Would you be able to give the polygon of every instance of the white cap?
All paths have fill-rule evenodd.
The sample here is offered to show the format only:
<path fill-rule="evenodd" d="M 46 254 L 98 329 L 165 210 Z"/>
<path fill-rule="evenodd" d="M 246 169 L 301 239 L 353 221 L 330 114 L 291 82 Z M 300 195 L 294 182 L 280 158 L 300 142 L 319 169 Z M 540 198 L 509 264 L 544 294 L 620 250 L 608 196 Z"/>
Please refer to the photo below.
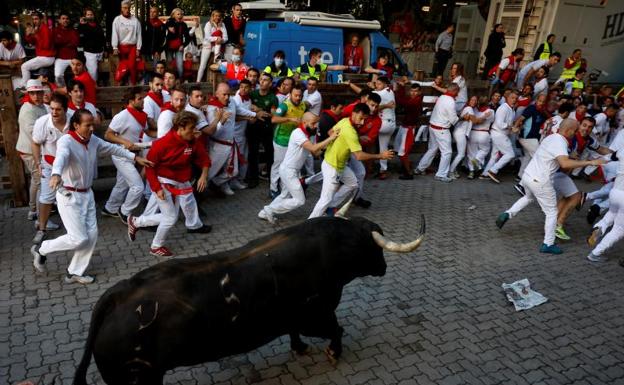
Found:
<path fill-rule="evenodd" d="M 29 92 L 33 92 L 44 91 L 43 86 L 40 80 L 35 79 L 31 79 L 27 81 L 26 86 L 26 91 Z"/>

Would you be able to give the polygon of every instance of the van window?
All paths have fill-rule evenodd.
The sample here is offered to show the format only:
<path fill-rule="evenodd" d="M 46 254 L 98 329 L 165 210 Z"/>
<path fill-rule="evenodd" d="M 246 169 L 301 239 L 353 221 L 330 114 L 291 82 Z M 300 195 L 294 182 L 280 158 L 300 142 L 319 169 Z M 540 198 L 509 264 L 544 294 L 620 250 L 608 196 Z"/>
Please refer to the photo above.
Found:
<path fill-rule="evenodd" d="M 377 50 L 377 58 L 385 54 L 389 59 L 388 64 L 395 69 L 395 74 L 399 75 L 403 75 L 404 69 L 401 64 L 401 61 L 398 56 L 395 50 L 389 49 L 390 48 L 379 47 Z"/>

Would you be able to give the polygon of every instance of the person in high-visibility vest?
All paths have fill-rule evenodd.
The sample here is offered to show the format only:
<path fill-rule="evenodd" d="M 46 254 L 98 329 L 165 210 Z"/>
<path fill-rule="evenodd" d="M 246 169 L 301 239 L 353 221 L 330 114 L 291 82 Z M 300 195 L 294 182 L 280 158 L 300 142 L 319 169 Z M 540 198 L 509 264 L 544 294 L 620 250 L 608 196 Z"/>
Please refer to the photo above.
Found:
<path fill-rule="evenodd" d="M 264 68 L 263 72 L 270 74 L 273 78 L 274 84 L 278 82 L 280 79 L 288 77 L 293 77 L 293 72 L 288 66 L 285 60 L 286 56 L 284 50 L 277 50 L 273 56 L 273 62 L 268 65 Z"/>
<path fill-rule="evenodd" d="M 565 84 L 564 90 L 564 94 L 569 95 L 577 94 L 581 93 L 585 86 L 583 79 L 588 70 L 582 68 L 578 68 L 575 72 L 575 78 L 568 80 Z M 575 91 L 579 89 L 581 91 Z"/>
<path fill-rule="evenodd" d="M 307 81 L 311 77 L 315 77 L 320 81 L 324 81 L 324 78 L 327 71 L 343 71 L 348 69 L 348 67 L 343 65 L 329 65 L 322 63 L 322 55 L 323 51 L 317 48 L 312 48 L 309 53 L 309 61 L 299 66 L 295 70 L 295 80 Z"/>
<path fill-rule="evenodd" d="M 582 56 L 582 51 L 579 49 L 575 49 L 570 57 L 567 58 L 564 63 L 564 68 L 557 83 L 564 83 L 575 78 L 576 72 L 579 68 L 587 69 L 587 64 L 586 60 Z"/>
<path fill-rule="evenodd" d="M 538 48 L 534 56 L 534 60 L 543 59 L 548 59 L 550 56 L 554 51 L 553 44 L 555 40 L 556 36 L 553 34 L 549 34 L 546 39 Z"/>

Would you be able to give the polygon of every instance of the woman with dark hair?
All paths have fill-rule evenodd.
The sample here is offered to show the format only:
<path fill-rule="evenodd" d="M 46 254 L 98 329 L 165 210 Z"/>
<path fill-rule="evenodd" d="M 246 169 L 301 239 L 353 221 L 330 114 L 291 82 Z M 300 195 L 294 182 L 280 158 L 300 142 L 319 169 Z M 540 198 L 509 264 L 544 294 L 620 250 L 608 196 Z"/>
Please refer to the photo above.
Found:
<path fill-rule="evenodd" d="M 495 25 L 492 31 L 489 36 L 488 40 L 488 44 L 484 53 L 485 58 L 486 58 L 484 66 L 482 75 L 483 79 L 486 79 L 488 73 L 491 69 L 493 67 L 501 61 L 503 54 L 503 49 L 506 45 L 505 41 L 504 26 L 500 23 Z"/>
<path fill-rule="evenodd" d="M 188 28 L 186 24 L 183 20 L 184 12 L 179 8 L 175 8 L 172 12 L 170 17 L 165 24 L 167 31 L 165 49 L 168 63 L 175 60 L 178 73 L 178 77 L 182 77 L 184 70 L 183 66 L 184 54 L 184 49 L 191 41 Z"/>
<path fill-rule="evenodd" d="M 94 10 L 88 7 L 84 9 L 83 17 L 80 18 L 80 23 L 78 27 L 78 31 L 80 42 L 80 47 L 82 47 L 86 61 L 87 70 L 92 79 L 97 82 L 98 76 L 98 62 L 102 60 L 103 51 L 106 45 L 106 39 L 103 30 L 96 20 Z"/>

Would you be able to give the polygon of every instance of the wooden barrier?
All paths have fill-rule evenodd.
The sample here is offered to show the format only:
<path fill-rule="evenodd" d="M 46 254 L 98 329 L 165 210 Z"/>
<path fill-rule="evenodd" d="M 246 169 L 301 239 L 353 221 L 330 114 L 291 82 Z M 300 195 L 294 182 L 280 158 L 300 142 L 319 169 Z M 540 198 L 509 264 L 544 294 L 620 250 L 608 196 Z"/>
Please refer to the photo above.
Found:
<path fill-rule="evenodd" d="M 3 138 L 4 150 L 8 164 L 9 175 L 13 192 L 13 200 L 16 207 L 24 206 L 28 204 L 28 198 L 23 164 L 15 148 L 19 132 L 18 125 L 16 104 L 10 75 L 0 75 L 0 124 Z"/>

